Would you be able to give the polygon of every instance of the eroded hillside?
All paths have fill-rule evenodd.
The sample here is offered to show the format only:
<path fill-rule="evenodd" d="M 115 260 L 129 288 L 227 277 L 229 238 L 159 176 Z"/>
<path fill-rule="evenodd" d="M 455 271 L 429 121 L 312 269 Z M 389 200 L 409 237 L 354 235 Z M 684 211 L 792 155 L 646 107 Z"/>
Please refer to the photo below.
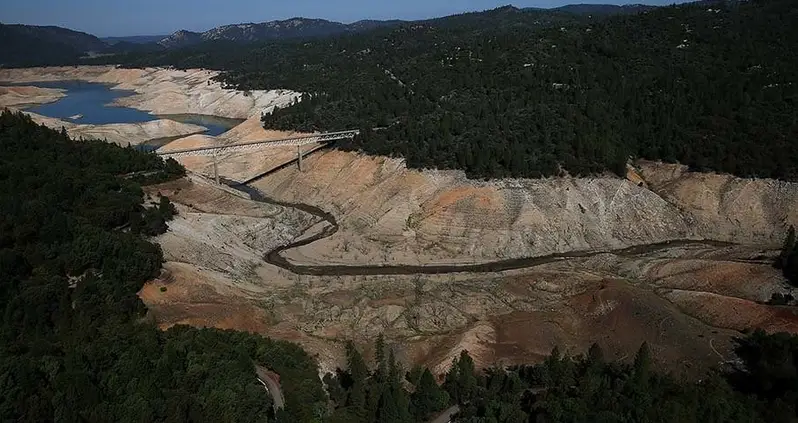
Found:
<path fill-rule="evenodd" d="M 790 308 L 763 304 L 775 292 L 789 291 L 779 274 L 762 256 L 772 255 L 772 251 L 751 246 L 688 245 L 629 254 L 606 254 L 564 260 L 517 271 L 481 274 L 365 276 L 301 276 L 252 258 L 260 251 L 299 235 L 274 217 L 264 217 L 275 209 L 200 184 L 186 182 L 153 188 L 193 207 L 160 239 L 169 259 L 164 276 L 144 289 L 141 295 L 163 327 L 179 323 L 244 329 L 299 342 L 318 357 L 324 371 L 342 363 L 342 339 L 353 339 L 366 345 L 380 332 L 401 346 L 401 357 L 407 362 L 419 362 L 443 370 L 461 349 L 468 349 L 481 365 L 506 364 L 530 361 L 547 354 L 555 345 L 577 353 L 596 341 L 617 359 L 629 359 L 641 342 L 648 341 L 661 365 L 690 374 L 700 374 L 703 369 L 731 357 L 729 340 L 741 330 L 753 327 L 798 332 L 798 318 Z M 322 228 L 311 219 L 293 214 L 293 225 L 314 234 Z M 371 262 L 354 251 L 348 260 L 360 263 Z"/>
<path fill-rule="evenodd" d="M 468 180 L 458 171 L 408 171 L 400 160 L 336 151 L 324 151 L 305 159 L 305 172 L 289 167 L 252 184 L 269 196 L 291 202 L 306 202 L 322 207 L 336 215 L 343 229 L 331 237 L 291 252 L 289 256 L 298 261 L 327 261 L 419 264 L 439 261 L 468 262 L 513 258 L 583 250 L 610 250 L 636 245 L 681 239 L 703 239 L 779 247 L 788 225 L 797 223 L 796 216 L 788 214 L 798 203 L 798 185 L 766 179 L 754 180 L 721 175 L 691 173 L 675 167 L 641 162 L 641 174 L 651 182 L 650 187 L 614 177 L 481 181 Z"/>

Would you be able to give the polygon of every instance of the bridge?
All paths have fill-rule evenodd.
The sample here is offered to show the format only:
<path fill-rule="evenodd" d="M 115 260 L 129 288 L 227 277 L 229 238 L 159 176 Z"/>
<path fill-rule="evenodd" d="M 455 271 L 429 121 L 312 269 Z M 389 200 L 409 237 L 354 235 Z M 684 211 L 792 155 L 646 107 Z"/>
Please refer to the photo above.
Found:
<path fill-rule="evenodd" d="M 331 132 L 297 137 L 278 139 L 253 141 L 214 146 L 192 148 L 161 151 L 156 151 L 156 154 L 165 158 L 174 158 L 190 156 L 215 156 L 226 153 L 236 152 L 266 148 L 289 146 L 300 146 L 311 144 L 334 141 L 344 139 L 350 139 L 359 134 L 359 130 L 349 130 L 347 131 Z"/>
<path fill-rule="evenodd" d="M 358 130 L 348 130 L 344 131 L 332 132 L 280 139 L 276 139 L 252 141 L 215 146 L 202 147 L 161 151 L 156 151 L 156 154 L 164 158 L 175 158 L 193 156 L 212 156 L 214 159 L 213 165 L 215 182 L 219 185 L 218 164 L 218 156 L 222 154 L 261 149 L 290 146 L 297 146 L 297 159 L 299 170 L 303 170 L 302 162 L 303 156 L 302 146 L 311 144 L 326 143 L 343 139 L 349 139 L 353 138 L 361 132 Z"/>

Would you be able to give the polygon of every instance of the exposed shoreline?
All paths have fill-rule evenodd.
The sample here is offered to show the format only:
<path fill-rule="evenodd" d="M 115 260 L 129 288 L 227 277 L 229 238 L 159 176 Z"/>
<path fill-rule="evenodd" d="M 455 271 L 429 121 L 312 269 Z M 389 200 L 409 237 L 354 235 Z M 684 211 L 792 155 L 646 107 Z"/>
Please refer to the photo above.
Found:
<path fill-rule="evenodd" d="M 135 69 L 123 69 L 112 66 L 78 66 L 11 69 L 0 69 L 0 106 L 20 110 L 32 116 L 37 122 L 56 129 L 63 127 L 75 138 L 100 138 L 122 145 L 136 145 L 156 139 L 176 138 L 203 133 L 206 129 L 199 125 L 186 124 L 168 119 L 168 115 L 203 115 L 210 119 L 217 118 L 242 121 L 288 104 L 299 97 L 299 93 L 287 90 L 256 91 L 244 92 L 222 88 L 220 83 L 211 80 L 219 72 L 197 69 L 185 71 L 159 68 Z M 133 94 L 115 99 L 111 105 L 122 106 L 144 111 L 152 115 L 167 117 L 150 123 L 118 123 L 103 125 L 83 125 L 79 123 L 37 115 L 26 111 L 28 107 L 54 102 L 66 95 L 63 90 L 21 85 L 57 81 L 81 81 L 106 84 L 111 90 L 125 90 Z"/>

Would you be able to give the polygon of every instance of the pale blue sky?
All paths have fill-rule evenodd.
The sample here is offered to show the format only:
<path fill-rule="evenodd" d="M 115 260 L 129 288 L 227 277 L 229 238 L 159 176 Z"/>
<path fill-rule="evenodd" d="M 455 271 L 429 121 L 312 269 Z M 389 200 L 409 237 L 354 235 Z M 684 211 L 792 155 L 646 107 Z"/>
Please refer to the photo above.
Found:
<path fill-rule="evenodd" d="M 343 22 L 350 22 L 362 19 L 418 19 L 441 16 L 462 12 L 488 9 L 508 4 L 507 0 L 235 0 L 2 0 L 3 5 L 0 11 L 0 22 L 39 25 L 56 25 L 87 32 L 100 36 L 153 35 L 169 34 L 179 29 L 203 31 L 219 25 L 248 22 L 260 22 L 297 16 L 319 18 Z M 513 4 L 519 7 L 552 7 L 572 3 L 605 3 L 620 4 L 629 2 L 614 0 L 518 0 Z M 674 3 L 679 0 L 645 0 L 632 2 L 661 5 Z"/>

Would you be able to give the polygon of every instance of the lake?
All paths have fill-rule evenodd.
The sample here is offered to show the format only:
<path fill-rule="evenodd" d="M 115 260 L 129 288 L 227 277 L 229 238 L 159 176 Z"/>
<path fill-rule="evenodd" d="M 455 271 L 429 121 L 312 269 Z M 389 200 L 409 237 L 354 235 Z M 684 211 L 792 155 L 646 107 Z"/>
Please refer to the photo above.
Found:
<path fill-rule="evenodd" d="M 243 121 L 239 119 L 231 119 L 213 116 L 189 114 L 156 116 L 137 109 L 110 105 L 116 99 L 134 94 L 134 91 L 118 90 L 111 90 L 109 85 L 80 81 L 56 81 L 48 82 L 15 83 L 9 85 L 31 85 L 46 88 L 54 88 L 66 90 L 66 96 L 53 103 L 45 104 L 26 109 L 31 112 L 80 124 L 140 123 L 160 119 L 168 119 L 202 126 L 207 128 L 206 135 L 217 136 L 225 132 Z"/>

